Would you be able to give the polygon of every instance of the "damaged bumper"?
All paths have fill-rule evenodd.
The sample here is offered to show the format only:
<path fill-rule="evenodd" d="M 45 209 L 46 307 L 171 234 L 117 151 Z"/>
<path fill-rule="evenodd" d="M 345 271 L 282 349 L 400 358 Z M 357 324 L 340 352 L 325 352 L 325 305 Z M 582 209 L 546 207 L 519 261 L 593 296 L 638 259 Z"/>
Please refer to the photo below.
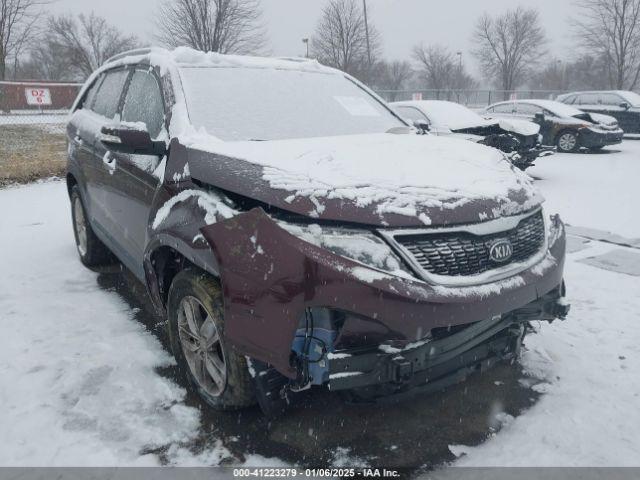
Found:
<path fill-rule="evenodd" d="M 312 347 L 328 354 L 335 351 L 375 347 L 384 343 L 400 349 L 424 340 L 436 329 L 470 325 L 513 312 L 535 303 L 562 284 L 565 249 L 564 226 L 558 218 L 553 219 L 540 260 L 507 278 L 480 285 L 450 287 L 384 273 L 305 241 L 289 233 L 261 209 L 254 209 L 226 221 L 207 226 L 201 230 L 216 255 L 224 292 L 225 337 L 237 352 L 274 367 L 279 373 L 300 384 L 307 382 L 304 364 L 310 363 L 308 349 Z M 333 383 L 332 388 L 339 388 L 341 380 L 355 381 L 354 370 L 340 370 L 345 364 L 338 364 L 317 374 L 312 384 Z M 300 342 L 301 328 L 307 330 L 307 336 L 316 340 L 295 352 L 295 344 Z M 311 315 L 312 326 L 305 325 L 305 315 L 309 312 L 324 312 L 321 316 Z M 470 344 L 456 351 L 462 352 L 474 346 Z M 318 357 L 313 365 L 320 366 Z"/>
<path fill-rule="evenodd" d="M 500 361 L 513 359 L 517 355 L 530 320 L 552 321 L 558 318 L 565 318 L 570 309 L 563 296 L 563 288 L 558 288 L 525 307 L 475 323 L 458 332 L 440 339 L 422 342 L 403 350 L 393 350 L 334 354 L 329 361 L 330 372 L 329 388 L 334 391 L 351 390 L 360 399 L 374 399 L 382 397 L 389 401 L 403 394 L 437 390 L 462 380 L 472 373 L 486 369 Z"/>

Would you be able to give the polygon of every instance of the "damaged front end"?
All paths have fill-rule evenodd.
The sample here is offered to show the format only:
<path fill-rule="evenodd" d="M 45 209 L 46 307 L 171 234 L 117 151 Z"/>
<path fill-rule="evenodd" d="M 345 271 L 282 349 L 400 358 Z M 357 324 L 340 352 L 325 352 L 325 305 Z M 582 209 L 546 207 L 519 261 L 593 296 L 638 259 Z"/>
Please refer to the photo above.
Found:
<path fill-rule="evenodd" d="M 557 151 L 555 146 L 542 145 L 542 137 L 538 134 L 529 134 L 527 135 L 508 130 L 499 125 L 487 126 L 463 129 L 453 131 L 456 133 L 460 133 L 476 135 L 483 137 L 478 143 L 497 149 L 505 153 L 514 166 L 523 171 L 533 166 L 537 159 L 552 155 Z"/>
<path fill-rule="evenodd" d="M 382 231 L 288 222 L 268 214 L 259 207 L 227 220 L 207 226 L 200 230 L 216 254 L 224 291 L 226 339 L 235 349 L 249 358 L 260 402 L 264 410 L 271 413 L 284 409 L 291 394 L 320 384 L 337 391 L 347 390 L 360 399 L 398 398 L 403 393 L 437 389 L 502 360 L 515 356 L 532 320 L 552 321 L 566 316 L 568 308 L 564 299 L 563 271 L 565 244 L 564 226 L 557 216 L 545 221 L 541 209 L 518 216 L 474 226 L 435 229 Z M 495 242 L 506 237 L 513 244 L 513 263 L 486 265 L 477 255 L 485 255 Z M 459 263 L 469 262 L 472 268 L 458 272 L 445 282 L 451 259 Z M 429 255 L 439 270 L 429 273 L 421 255 Z M 449 256 L 449 248 L 462 249 Z"/>

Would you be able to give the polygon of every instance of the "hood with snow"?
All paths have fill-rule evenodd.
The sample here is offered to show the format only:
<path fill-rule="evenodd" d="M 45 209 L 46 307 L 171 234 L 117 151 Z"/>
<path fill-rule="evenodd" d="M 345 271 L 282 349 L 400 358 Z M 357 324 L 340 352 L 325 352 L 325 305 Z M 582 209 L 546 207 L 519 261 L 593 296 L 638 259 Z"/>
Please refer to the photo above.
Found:
<path fill-rule="evenodd" d="M 225 142 L 193 138 L 188 145 L 191 178 L 292 213 L 322 220 L 348 222 L 381 227 L 442 226 L 478 222 L 528 211 L 538 206 L 543 200 L 533 186 L 530 177 L 514 168 L 501 152 L 488 147 L 458 140 L 408 134 L 387 133 L 289 140 Z"/>

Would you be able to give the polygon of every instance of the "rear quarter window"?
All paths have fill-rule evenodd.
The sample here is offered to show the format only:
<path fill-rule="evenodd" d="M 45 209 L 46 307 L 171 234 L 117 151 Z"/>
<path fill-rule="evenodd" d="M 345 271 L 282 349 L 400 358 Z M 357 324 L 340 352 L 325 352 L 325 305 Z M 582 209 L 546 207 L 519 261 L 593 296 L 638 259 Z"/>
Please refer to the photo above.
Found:
<path fill-rule="evenodd" d="M 101 84 L 104 79 L 104 75 L 100 75 L 93 83 L 89 88 L 86 93 L 81 103 L 81 108 L 92 109 L 95 98 Z"/>

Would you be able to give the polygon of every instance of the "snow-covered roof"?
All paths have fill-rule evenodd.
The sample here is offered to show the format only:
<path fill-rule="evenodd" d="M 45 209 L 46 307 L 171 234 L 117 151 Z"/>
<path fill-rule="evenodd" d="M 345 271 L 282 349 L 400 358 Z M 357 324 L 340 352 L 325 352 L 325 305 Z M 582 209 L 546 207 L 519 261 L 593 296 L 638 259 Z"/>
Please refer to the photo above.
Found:
<path fill-rule="evenodd" d="M 632 91 L 618 90 L 609 90 L 605 91 L 578 91 L 560 95 L 556 98 L 559 100 L 567 98 L 574 95 L 591 94 L 614 94 L 618 95 L 628 102 L 632 106 L 636 107 L 640 107 L 640 95 L 637 93 Z"/>
<path fill-rule="evenodd" d="M 163 48 L 153 47 L 152 48 L 135 50 L 118 55 L 107 61 L 102 68 L 107 68 L 121 64 L 136 63 L 147 57 L 152 65 L 164 67 L 172 65 L 179 67 L 225 67 L 290 69 L 302 71 L 308 71 L 328 73 L 340 73 L 339 71 L 322 65 L 316 60 L 302 58 L 266 57 L 221 54 L 214 52 L 203 52 L 187 47 L 179 47 L 173 50 L 168 50 Z"/>
<path fill-rule="evenodd" d="M 585 113 L 578 109 L 560 102 L 550 100 L 538 99 L 528 99 L 524 100 L 513 100 L 504 102 L 500 102 L 492 105 L 489 108 L 505 104 L 510 104 L 514 103 L 535 105 L 547 110 L 559 116 L 573 117 L 577 115 L 581 115 Z"/>

